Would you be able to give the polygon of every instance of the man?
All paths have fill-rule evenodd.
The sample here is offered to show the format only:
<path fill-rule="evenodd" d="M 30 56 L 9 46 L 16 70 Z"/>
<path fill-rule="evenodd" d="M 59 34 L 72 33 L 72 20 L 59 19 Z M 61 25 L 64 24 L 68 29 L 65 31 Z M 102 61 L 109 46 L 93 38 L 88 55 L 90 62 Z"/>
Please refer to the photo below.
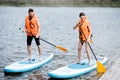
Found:
<path fill-rule="evenodd" d="M 29 60 L 33 60 L 31 58 L 31 44 L 33 37 L 35 40 L 36 44 L 38 48 L 38 50 L 40 57 L 40 62 L 42 59 L 42 49 L 40 45 L 40 39 L 39 41 L 40 37 L 39 39 L 40 35 L 40 25 L 37 17 L 34 12 L 34 10 L 30 8 L 28 11 L 28 15 L 25 20 L 25 29 L 24 27 L 23 32 L 26 32 L 27 38 L 27 48 L 29 59 Z"/>

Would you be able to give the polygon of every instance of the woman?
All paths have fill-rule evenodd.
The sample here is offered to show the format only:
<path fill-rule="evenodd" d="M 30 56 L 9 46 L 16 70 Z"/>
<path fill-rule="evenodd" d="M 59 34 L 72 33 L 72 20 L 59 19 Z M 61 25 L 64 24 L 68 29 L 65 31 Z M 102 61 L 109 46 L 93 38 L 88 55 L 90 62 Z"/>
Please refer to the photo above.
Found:
<path fill-rule="evenodd" d="M 85 43 L 85 49 L 87 54 L 88 62 L 89 67 L 91 65 L 90 62 L 91 59 L 90 54 L 88 42 L 89 43 L 93 42 L 92 41 L 91 36 L 91 32 L 90 23 L 88 19 L 87 18 L 84 13 L 80 13 L 79 18 L 80 16 L 80 18 L 79 22 L 72 28 L 74 29 L 78 28 L 79 32 L 79 37 L 78 50 L 78 62 L 77 62 L 79 65 L 81 58 L 81 52 L 83 44 Z"/>

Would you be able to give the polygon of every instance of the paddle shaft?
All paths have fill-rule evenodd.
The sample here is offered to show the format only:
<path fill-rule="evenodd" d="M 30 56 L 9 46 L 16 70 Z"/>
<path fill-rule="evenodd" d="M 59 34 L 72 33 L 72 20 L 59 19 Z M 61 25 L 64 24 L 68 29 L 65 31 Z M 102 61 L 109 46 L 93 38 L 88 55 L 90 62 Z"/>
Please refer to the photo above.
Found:
<path fill-rule="evenodd" d="M 89 42 L 87 42 L 90 48 L 90 49 L 94 56 L 96 60 L 97 62 L 98 60 L 91 46 Z M 87 38 L 81 28 L 80 26 L 80 29 L 86 40 L 87 40 Z"/>
<path fill-rule="evenodd" d="M 41 38 L 39 39 L 41 40 L 55 47 L 57 46 Z"/>

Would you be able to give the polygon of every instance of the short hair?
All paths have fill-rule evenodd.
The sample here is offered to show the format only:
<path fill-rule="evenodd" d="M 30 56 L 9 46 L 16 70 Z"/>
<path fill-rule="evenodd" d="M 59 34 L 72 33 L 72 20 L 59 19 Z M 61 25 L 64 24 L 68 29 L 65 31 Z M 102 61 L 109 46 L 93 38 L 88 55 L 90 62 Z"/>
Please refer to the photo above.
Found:
<path fill-rule="evenodd" d="M 35 11 L 31 8 L 28 10 L 28 13 L 33 12 Z"/>
<path fill-rule="evenodd" d="M 79 14 L 79 17 L 84 16 L 86 15 L 82 12 Z"/>

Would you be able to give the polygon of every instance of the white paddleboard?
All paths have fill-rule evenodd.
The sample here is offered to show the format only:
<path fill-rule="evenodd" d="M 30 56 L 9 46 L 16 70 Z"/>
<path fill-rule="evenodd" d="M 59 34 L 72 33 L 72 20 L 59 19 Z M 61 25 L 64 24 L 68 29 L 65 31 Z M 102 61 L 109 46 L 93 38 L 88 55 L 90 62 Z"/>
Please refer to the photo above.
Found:
<path fill-rule="evenodd" d="M 5 73 L 17 73 L 24 72 L 38 68 L 52 60 L 53 56 L 54 56 L 53 53 L 49 53 L 45 54 L 42 54 L 42 60 L 40 63 L 39 59 L 39 55 L 33 56 L 32 59 L 36 59 L 32 61 L 27 59 L 24 59 L 20 61 L 14 63 L 5 67 L 4 70 Z"/>
<path fill-rule="evenodd" d="M 79 76 L 87 73 L 92 71 L 96 69 L 97 65 L 96 67 L 96 60 L 92 60 L 91 63 L 92 63 L 90 67 L 88 64 L 88 60 L 86 59 L 84 60 L 82 60 L 80 64 L 74 63 L 72 63 L 68 65 L 61 68 L 59 68 L 48 73 L 48 77 L 49 76 L 52 78 L 71 78 Z M 105 57 L 99 57 L 98 60 L 103 64 L 105 64 L 107 62 L 107 58 Z"/>

